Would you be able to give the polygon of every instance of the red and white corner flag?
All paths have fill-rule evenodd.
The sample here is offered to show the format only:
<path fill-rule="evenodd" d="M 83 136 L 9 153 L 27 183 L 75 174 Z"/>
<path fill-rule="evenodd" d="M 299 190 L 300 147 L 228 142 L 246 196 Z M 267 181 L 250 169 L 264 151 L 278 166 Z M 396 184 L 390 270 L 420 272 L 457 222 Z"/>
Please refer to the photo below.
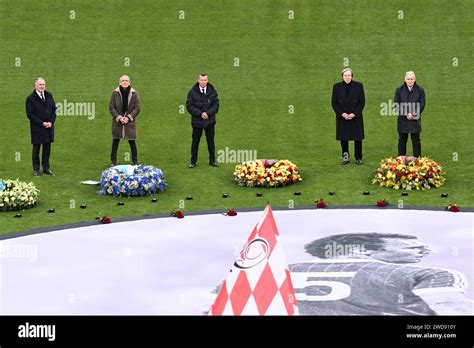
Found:
<path fill-rule="evenodd" d="M 262 220 L 256 225 L 239 255 L 235 261 L 230 273 L 224 281 L 214 303 L 209 311 L 209 315 L 299 315 L 286 257 L 278 240 L 279 234 L 272 212 L 271 206 L 267 205 Z"/>

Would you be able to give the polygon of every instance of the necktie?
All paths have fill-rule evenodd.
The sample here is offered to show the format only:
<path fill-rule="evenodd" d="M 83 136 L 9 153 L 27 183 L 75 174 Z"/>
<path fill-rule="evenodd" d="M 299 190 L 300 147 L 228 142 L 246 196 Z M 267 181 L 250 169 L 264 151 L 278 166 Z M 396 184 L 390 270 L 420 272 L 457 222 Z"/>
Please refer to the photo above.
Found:
<path fill-rule="evenodd" d="M 41 93 L 41 99 L 44 103 L 45 100 L 44 95 L 45 94 Z"/>

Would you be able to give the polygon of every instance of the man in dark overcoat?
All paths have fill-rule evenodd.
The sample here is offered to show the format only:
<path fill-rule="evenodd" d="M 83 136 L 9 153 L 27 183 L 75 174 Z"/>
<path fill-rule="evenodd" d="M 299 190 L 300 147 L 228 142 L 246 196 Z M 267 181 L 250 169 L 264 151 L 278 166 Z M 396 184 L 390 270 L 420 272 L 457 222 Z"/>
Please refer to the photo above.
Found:
<path fill-rule="evenodd" d="M 396 89 L 394 100 L 398 115 L 397 128 L 399 136 L 398 141 L 398 156 L 406 156 L 406 146 L 409 134 L 411 135 L 413 151 L 413 157 L 421 157 L 421 142 L 420 138 L 421 126 L 421 114 L 425 107 L 425 93 L 423 88 L 416 83 L 416 77 L 414 71 L 408 71 L 405 75 L 405 83 Z"/>
<path fill-rule="evenodd" d="M 56 117 L 56 105 L 52 93 L 46 90 L 46 84 L 44 78 L 38 77 L 35 81 L 35 89 L 26 99 L 26 114 L 30 122 L 31 142 L 33 146 L 32 154 L 33 176 L 40 176 L 40 163 L 39 154 L 42 146 L 42 154 L 41 163 L 44 173 L 48 175 L 54 175 L 50 167 L 50 163 L 51 145 L 54 141 L 54 132 Z"/>
<path fill-rule="evenodd" d="M 353 140 L 356 164 L 362 165 L 362 141 L 364 137 L 363 110 L 365 105 L 365 98 L 364 89 L 362 84 L 353 80 L 353 72 L 349 67 L 342 70 L 342 77 L 343 81 L 334 84 L 332 94 L 332 107 L 336 115 L 336 139 L 340 141 L 342 150 L 342 159 L 341 164 L 345 165 L 349 163 L 349 141 Z"/>

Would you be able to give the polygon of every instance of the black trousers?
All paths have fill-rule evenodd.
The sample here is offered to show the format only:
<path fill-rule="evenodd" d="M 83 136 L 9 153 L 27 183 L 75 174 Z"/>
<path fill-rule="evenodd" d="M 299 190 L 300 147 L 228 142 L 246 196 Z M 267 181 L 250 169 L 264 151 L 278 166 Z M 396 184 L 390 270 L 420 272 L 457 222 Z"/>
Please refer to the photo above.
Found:
<path fill-rule="evenodd" d="M 32 157 L 33 170 L 35 171 L 39 171 L 40 169 L 40 161 L 39 156 L 41 145 L 42 147 L 42 153 L 41 164 L 43 168 L 43 170 L 47 170 L 50 169 L 50 162 L 49 162 L 51 150 L 51 142 L 47 143 L 39 144 L 33 144 Z"/>
<path fill-rule="evenodd" d="M 111 162 L 116 163 L 117 159 L 117 153 L 120 141 L 120 139 L 113 139 L 111 155 Z M 132 154 L 132 162 L 137 164 L 138 160 L 137 149 L 136 142 L 135 140 L 128 140 Z"/>
<path fill-rule="evenodd" d="M 214 140 L 215 132 L 215 127 L 213 124 L 212 126 L 208 126 L 204 128 L 193 127 L 192 137 L 191 156 L 191 163 L 196 163 L 198 158 L 198 154 L 199 144 L 204 129 L 205 132 L 206 140 L 209 153 L 209 162 L 215 162 L 215 144 Z"/>
<path fill-rule="evenodd" d="M 408 139 L 408 134 L 411 134 L 412 145 L 413 149 L 413 156 L 416 157 L 420 157 L 421 155 L 421 146 L 420 133 L 399 133 L 398 146 L 398 156 L 405 156 L 406 154 L 406 147 Z"/>
<path fill-rule="evenodd" d="M 357 160 L 362 159 L 362 140 L 354 140 L 354 144 L 355 158 Z M 341 142 L 342 154 L 343 158 L 349 160 L 349 141 L 339 141 Z"/>

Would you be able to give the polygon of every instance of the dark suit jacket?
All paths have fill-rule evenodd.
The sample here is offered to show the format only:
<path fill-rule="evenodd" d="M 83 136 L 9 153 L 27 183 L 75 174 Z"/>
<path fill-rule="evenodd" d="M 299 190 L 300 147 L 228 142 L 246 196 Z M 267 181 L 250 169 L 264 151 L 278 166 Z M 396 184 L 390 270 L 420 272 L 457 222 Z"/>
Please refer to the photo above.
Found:
<path fill-rule="evenodd" d="M 190 113 L 192 118 L 191 121 L 193 127 L 202 128 L 216 124 L 216 115 L 219 109 L 219 101 L 218 94 L 215 88 L 209 83 L 207 84 L 206 95 L 202 94 L 199 87 L 199 83 L 196 83 L 191 89 L 188 93 L 187 100 L 186 104 L 188 112 Z M 201 117 L 203 112 L 207 112 L 209 119 L 204 121 Z"/>
<path fill-rule="evenodd" d="M 425 94 L 424 89 L 415 83 L 410 93 L 408 87 L 405 83 L 396 90 L 394 100 L 395 104 L 398 105 L 398 114 L 397 129 L 399 133 L 417 133 L 421 132 L 421 113 L 423 112 L 425 105 Z M 409 112 L 418 118 L 414 120 L 408 120 L 405 115 Z"/>
<path fill-rule="evenodd" d="M 334 84 L 332 94 L 332 107 L 336 115 L 336 139 L 345 141 L 350 140 L 360 140 L 364 139 L 363 113 L 362 112 L 365 105 L 365 97 L 363 84 L 352 80 L 348 95 L 344 87 L 345 83 L 344 81 Z M 344 113 L 354 113 L 355 117 L 351 120 L 345 120 L 341 115 Z"/>
<path fill-rule="evenodd" d="M 56 105 L 52 94 L 45 90 L 44 94 L 45 98 L 45 102 L 43 102 L 36 92 L 35 89 L 26 99 L 26 114 L 30 122 L 31 142 L 33 144 L 42 144 L 52 142 L 54 142 L 54 124 L 56 119 Z M 43 128 L 43 122 L 51 122 L 53 126 L 52 128 Z"/>

